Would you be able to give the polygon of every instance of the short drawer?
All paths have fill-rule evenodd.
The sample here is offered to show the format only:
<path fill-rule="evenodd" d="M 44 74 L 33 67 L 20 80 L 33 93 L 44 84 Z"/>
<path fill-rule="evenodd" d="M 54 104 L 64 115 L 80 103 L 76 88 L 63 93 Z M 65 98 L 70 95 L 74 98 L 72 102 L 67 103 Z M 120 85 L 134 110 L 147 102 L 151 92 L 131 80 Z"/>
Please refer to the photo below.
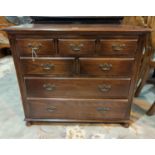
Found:
<path fill-rule="evenodd" d="M 130 79 L 113 79 L 93 78 L 27 78 L 29 77 L 25 78 L 25 82 L 27 90 L 27 97 L 30 98 L 84 98 L 88 99 L 99 98 L 127 98 L 128 96 L 129 89 L 130 85 Z"/>
<path fill-rule="evenodd" d="M 19 53 L 20 56 L 31 56 L 33 55 L 34 57 L 39 56 L 47 56 L 54 55 L 56 54 L 54 46 L 54 40 L 52 39 L 17 39 L 17 49 Z"/>
<path fill-rule="evenodd" d="M 58 45 L 59 49 L 59 54 L 62 56 L 77 56 L 75 57 L 84 56 L 92 56 L 95 52 L 95 40 L 91 39 L 59 39 Z"/>
<path fill-rule="evenodd" d="M 98 53 L 100 54 L 98 55 L 107 56 L 123 56 L 134 57 L 135 55 L 135 53 L 137 49 L 137 44 L 138 40 L 136 39 L 102 39 L 101 41 L 100 39 L 100 44 Z"/>
<path fill-rule="evenodd" d="M 46 119 L 62 119 L 81 120 L 98 120 L 96 119 L 103 120 L 110 120 L 115 119 L 113 120 L 122 119 L 128 119 L 129 117 L 129 105 L 127 101 L 125 100 L 76 100 L 66 100 L 57 99 L 53 100 L 29 100 L 28 102 L 30 114 L 31 119 L 32 118 L 36 118 L 41 119 L 39 118 Z"/>
<path fill-rule="evenodd" d="M 134 59 L 132 58 L 124 59 L 126 58 L 80 58 L 80 75 L 87 76 L 109 76 L 126 77 L 131 77 L 133 73 L 134 67 Z"/>
<path fill-rule="evenodd" d="M 43 74 L 47 75 L 64 76 L 72 76 L 74 73 L 74 67 L 75 69 L 74 62 L 74 58 L 42 58 L 38 58 L 33 61 L 32 59 L 28 59 L 24 58 L 25 59 L 21 59 L 21 65 L 23 74 L 32 74 L 43 75 Z"/>

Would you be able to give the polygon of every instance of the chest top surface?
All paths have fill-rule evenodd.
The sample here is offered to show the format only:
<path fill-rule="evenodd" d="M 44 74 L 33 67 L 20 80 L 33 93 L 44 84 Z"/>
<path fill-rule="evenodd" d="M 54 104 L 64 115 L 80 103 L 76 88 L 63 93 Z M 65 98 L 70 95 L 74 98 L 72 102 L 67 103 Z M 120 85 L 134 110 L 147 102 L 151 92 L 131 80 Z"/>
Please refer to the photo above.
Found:
<path fill-rule="evenodd" d="M 123 25 L 119 24 L 24 24 L 26 25 L 13 26 L 3 29 L 4 30 L 8 32 L 29 32 L 33 31 L 38 32 L 53 32 L 57 31 L 68 32 L 88 32 L 125 32 L 144 33 L 149 32 L 152 30 L 149 28 L 138 26 Z"/>

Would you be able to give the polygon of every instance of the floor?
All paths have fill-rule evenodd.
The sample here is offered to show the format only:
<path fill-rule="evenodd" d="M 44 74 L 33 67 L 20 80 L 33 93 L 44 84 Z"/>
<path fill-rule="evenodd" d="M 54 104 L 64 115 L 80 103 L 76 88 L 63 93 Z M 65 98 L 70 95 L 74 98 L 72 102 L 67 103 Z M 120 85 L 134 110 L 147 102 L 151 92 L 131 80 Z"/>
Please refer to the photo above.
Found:
<path fill-rule="evenodd" d="M 90 139 L 119 139 L 117 138 L 124 139 L 155 138 L 155 116 L 149 117 L 145 115 L 146 110 L 148 109 L 155 98 L 155 87 L 152 85 L 146 85 L 143 90 L 139 98 L 135 98 L 133 102 L 132 110 L 131 115 L 131 125 L 129 128 L 125 128 L 119 125 L 115 124 L 50 124 L 34 125 L 30 127 L 25 126 L 23 111 L 18 88 L 16 76 L 13 62 L 12 57 L 5 57 L 0 60 L 0 138 L 31 139 L 44 139 L 48 138 L 53 139 L 79 138 Z"/>

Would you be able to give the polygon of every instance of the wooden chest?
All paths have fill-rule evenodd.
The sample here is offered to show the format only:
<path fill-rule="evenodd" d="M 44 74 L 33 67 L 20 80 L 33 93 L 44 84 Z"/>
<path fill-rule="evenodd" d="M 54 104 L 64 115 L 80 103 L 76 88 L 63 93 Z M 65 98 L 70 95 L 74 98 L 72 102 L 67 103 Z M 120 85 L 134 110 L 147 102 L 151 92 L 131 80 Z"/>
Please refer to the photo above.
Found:
<path fill-rule="evenodd" d="M 15 65 L 21 93 L 25 115 L 25 119 L 28 126 L 32 122 L 40 121 L 63 122 L 102 122 L 121 123 L 128 126 L 130 117 L 130 111 L 138 74 L 142 53 L 145 47 L 145 42 L 149 29 L 138 27 L 118 25 L 88 24 L 56 24 L 48 24 L 44 25 L 38 24 L 26 25 L 16 26 L 5 29 L 7 31 L 10 41 Z"/>

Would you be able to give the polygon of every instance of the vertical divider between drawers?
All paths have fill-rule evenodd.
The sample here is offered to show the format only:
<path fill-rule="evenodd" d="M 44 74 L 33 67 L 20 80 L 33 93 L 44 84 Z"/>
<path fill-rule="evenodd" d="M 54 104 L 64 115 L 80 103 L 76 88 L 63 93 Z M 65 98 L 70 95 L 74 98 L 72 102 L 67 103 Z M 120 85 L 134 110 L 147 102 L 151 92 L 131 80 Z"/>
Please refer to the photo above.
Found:
<path fill-rule="evenodd" d="M 59 55 L 58 43 L 58 39 L 56 37 L 54 40 L 54 46 L 56 54 L 55 52 L 56 57 L 58 55 Z"/>

